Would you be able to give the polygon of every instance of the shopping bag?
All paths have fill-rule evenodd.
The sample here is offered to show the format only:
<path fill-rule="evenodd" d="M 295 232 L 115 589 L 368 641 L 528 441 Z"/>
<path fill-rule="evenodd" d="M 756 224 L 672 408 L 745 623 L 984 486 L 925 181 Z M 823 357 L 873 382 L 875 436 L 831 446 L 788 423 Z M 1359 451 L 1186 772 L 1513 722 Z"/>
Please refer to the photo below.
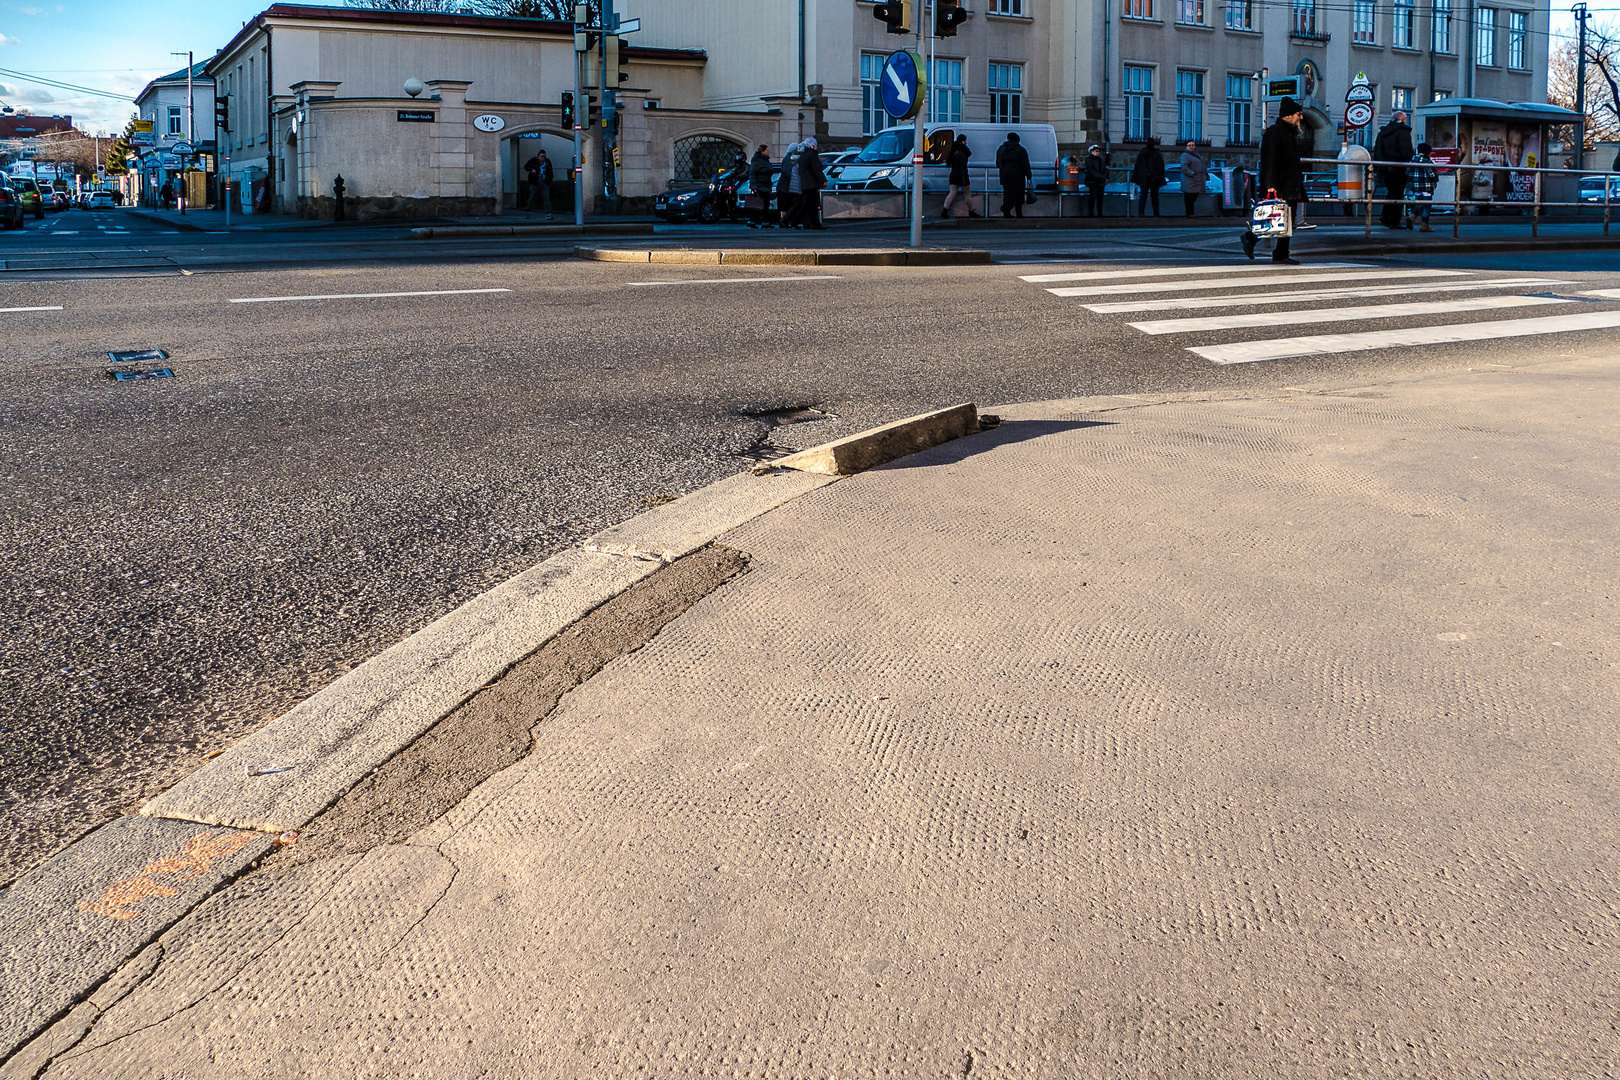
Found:
<path fill-rule="evenodd" d="M 1278 198 L 1275 189 L 1269 189 L 1266 198 L 1255 202 L 1251 213 L 1250 232 L 1258 238 L 1272 238 L 1291 237 L 1293 230 L 1291 207 L 1288 203 Z"/>

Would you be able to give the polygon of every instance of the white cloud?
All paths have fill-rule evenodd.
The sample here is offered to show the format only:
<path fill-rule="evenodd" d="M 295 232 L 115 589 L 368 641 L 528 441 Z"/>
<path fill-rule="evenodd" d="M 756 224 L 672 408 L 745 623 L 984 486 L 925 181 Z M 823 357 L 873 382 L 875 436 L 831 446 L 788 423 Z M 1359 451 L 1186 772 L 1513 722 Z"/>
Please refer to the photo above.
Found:
<path fill-rule="evenodd" d="M 35 7 L 23 7 L 18 9 L 22 15 L 35 16 L 43 14 L 43 9 Z"/>
<path fill-rule="evenodd" d="M 14 46 L 20 44 L 19 40 L 0 31 L 0 47 L 5 47 Z"/>

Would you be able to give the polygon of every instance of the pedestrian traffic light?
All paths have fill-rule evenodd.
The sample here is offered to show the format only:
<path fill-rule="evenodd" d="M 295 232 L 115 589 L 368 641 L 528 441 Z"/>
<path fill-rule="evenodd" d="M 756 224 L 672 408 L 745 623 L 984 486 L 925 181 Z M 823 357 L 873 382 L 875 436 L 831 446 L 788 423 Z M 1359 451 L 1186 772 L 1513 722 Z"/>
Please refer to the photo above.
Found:
<path fill-rule="evenodd" d="M 886 0 L 873 6 L 873 13 L 875 17 L 886 24 L 888 34 L 908 34 L 912 32 L 913 0 Z"/>
<path fill-rule="evenodd" d="M 573 91 L 563 91 L 561 95 L 561 125 L 566 129 L 572 129 L 575 123 L 574 96 Z"/>
<path fill-rule="evenodd" d="M 216 97 L 215 102 L 216 127 L 220 130 L 227 132 L 231 131 L 229 116 L 229 97 Z"/>
<path fill-rule="evenodd" d="M 960 0 L 934 0 L 935 20 L 935 37 L 952 37 L 956 35 L 958 26 L 967 19 L 967 13 L 961 7 Z"/>

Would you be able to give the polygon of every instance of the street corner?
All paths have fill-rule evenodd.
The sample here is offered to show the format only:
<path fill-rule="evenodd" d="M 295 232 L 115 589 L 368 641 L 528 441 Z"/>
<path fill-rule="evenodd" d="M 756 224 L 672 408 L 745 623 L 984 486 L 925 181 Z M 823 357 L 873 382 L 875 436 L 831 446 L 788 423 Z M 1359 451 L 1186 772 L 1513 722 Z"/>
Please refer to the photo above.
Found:
<path fill-rule="evenodd" d="M 193 822 L 121 816 L 93 832 L 0 892 L 0 1040 L 0 1059 L 7 1055 L 96 986 L 107 975 L 270 848 L 277 838 L 266 833 L 201 825 Z"/>

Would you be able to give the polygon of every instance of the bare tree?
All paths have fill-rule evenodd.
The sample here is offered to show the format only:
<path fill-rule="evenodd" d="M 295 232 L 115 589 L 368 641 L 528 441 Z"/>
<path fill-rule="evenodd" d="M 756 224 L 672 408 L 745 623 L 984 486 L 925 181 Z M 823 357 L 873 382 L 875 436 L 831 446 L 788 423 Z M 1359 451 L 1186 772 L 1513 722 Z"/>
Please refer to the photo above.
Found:
<path fill-rule="evenodd" d="M 1586 66 L 1586 144 L 1589 149 L 1596 143 L 1620 140 L 1620 26 L 1594 22 L 1588 24 Z M 1568 39 L 1553 49 L 1549 58 L 1548 98 L 1551 103 L 1574 109 L 1577 101 L 1577 42 Z"/>

